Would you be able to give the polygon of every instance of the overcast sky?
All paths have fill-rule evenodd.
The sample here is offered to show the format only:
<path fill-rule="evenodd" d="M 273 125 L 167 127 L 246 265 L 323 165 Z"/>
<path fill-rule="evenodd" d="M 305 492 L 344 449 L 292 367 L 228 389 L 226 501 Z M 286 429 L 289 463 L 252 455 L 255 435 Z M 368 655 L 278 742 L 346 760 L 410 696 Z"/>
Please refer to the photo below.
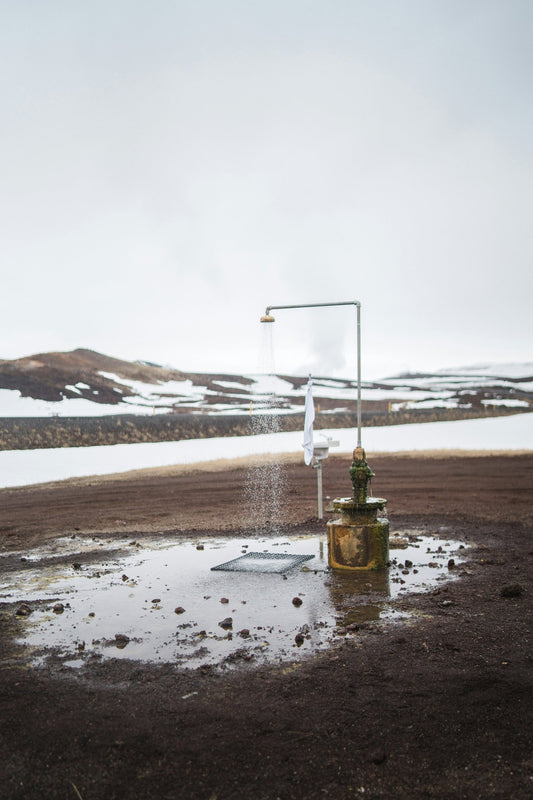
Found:
<path fill-rule="evenodd" d="M 0 119 L 1 359 L 83 346 L 122 358 L 145 359 L 195 371 L 254 372 L 261 368 L 262 328 L 258 321 L 266 306 L 358 300 L 362 303 L 363 377 L 492 361 L 533 361 L 531 311 L 533 292 L 533 131 L 532 118 L 533 2 L 527 0 L 147 0 L 0 0 L 1 115 Z M 278 311 L 274 328 L 275 369 L 295 374 L 354 375 L 356 357 L 354 308 Z"/>

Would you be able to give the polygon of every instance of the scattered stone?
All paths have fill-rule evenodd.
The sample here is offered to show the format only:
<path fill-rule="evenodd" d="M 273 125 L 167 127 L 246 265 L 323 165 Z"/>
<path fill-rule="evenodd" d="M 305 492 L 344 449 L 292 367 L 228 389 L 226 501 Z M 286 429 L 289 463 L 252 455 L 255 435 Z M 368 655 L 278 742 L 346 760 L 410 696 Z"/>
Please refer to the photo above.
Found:
<path fill-rule="evenodd" d="M 523 587 L 519 584 L 512 584 L 505 586 L 501 589 L 500 593 L 501 597 L 509 598 L 516 597 L 520 597 L 523 592 Z"/>
<path fill-rule="evenodd" d="M 89 612 L 88 616 L 94 618 L 95 616 L 95 612 Z"/>
<path fill-rule="evenodd" d="M 292 600 L 293 605 L 297 607 L 301 606 L 303 602 L 301 598 L 297 597 L 294 597 Z"/>
<path fill-rule="evenodd" d="M 367 759 L 370 763 L 377 765 L 384 763 L 388 755 L 381 749 L 377 749 L 369 752 Z"/>
<path fill-rule="evenodd" d="M 16 616 L 21 617 L 25 617 L 29 616 L 32 612 L 31 608 L 27 603 L 23 602 L 19 607 L 16 612 Z"/>
<path fill-rule="evenodd" d="M 299 647 L 304 643 L 305 639 L 305 638 L 301 633 L 297 633 L 295 637 L 295 642 L 298 647 Z"/>
<path fill-rule="evenodd" d="M 62 614 L 64 611 L 64 605 L 61 603 L 56 603 L 53 607 L 53 612 L 57 614 Z"/>
<path fill-rule="evenodd" d="M 451 570 L 455 569 L 456 563 L 455 565 L 455 560 L 452 558 L 450 558 L 447 565 L 448 569 Z"/>
<path fill-rule="evenodd" d="M 407 559 L 405 561 L 405 568 L 409 568 L 408 569 L 413 567 L 413 563 L 411 560 Z"/>
<path fill-rule="evenodd" d="M 406 549 L 409 545 L 409 541 L 401 537 L 396 536 L 394 537 L 390 537 L 389 542 L 389 549 Z"/>
<path fill-rule="evenodd" d="M 77 649 L 80 653 L 81 652 L 85 650 L 85 641 L 82 641 L 77 644 Z"/>
<path fill-rule="evenodd" d="M 115 637 L 115 642 L 116 646 L 120 648 L 124 648 L 128 643 L 130 639 L 127 635 L 120 633 L 116 633 L 114 639 Z"/>
<path fill-rule="evenodd" d="M 124 573 L 121 577 L 121 580 L 124 582 L 129 580 L 129 577 L 125 574 Z"/>
<path fill-rule="evenodd" d="M 72 565 L 75 570 L 81 570 L 82 565 L 81 564 L 80 562 L 74 562 Z"/>
<path fill-rule="evenodd" d="M 160 598 L 154 598 L 156 599 L 152 599 L 151 601 L 153 604 L 157 604 L 161 602 Z"/>
<path fill-rule="evenodd" d="M 220 599 L 220 603 L 223 604 L 227 604 L 229 603 L 229 599 L 224 597 Z"/>
<path fill-rule="evenodd" d="M 179 606 L 174 609 L 174 612 L 177 614 L 182 614 L 186 611 L 185 610 L 183 607 Z"/>
<path fill-rule="evenodd" d="M 428 565 L 428 567 L 433 568 L 438 568 L 439 566 L 440 565 L 436 562 L 429 562 Z"/>
<path fill-rule="evenodd" d="M 238 632 L 238 635 L 242 637 L 243 638 L 249 638 L 250 636 L 250 630 L 245 628 Z"/>
<path fill-rule="evenodd" d="M 233 621 L 231 617 L 228 617 L 218 623 L 220 627 L 226 630 L 228 630 L 232 629 L 232 627 Z"/>
<path fill-rule="evenodd" d="M 200 551 L 204 550 L 204 545 L 202 544 L 198 544 L 197 546 L 196 544 L 196 549 Z"/>

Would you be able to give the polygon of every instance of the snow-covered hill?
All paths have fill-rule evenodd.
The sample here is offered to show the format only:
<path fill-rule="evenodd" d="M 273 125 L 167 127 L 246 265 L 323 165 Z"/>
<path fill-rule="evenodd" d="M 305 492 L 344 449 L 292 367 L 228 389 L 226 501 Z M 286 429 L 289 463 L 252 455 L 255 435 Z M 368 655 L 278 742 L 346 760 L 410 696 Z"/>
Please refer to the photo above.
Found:
<path fill-rule="evenodd" d="M 95 416 L 126 414 L 180 413 L 243 414 L 265 410 L 287 413 L 303 410 L 307 378 L 291 376 L 234 375 L 185 373 L 175 369 L 145 362 L 129 362 L 81 349 L 66 353 L 46 353 L 10 361 L 0 361 L 0 417 Z M 363 409 L 377 412 L 405 409 L 452 408 L 480 408 L 497 405 L 524 410 L 533 407 L 533 362 L 522 364 L 490 364 L 437 371 L 431 374 L 405 374 L 362 385 Z M 356 401 L 356 381 L 313 376 L 315 402 L 323 413 L 354 410 Z"/>

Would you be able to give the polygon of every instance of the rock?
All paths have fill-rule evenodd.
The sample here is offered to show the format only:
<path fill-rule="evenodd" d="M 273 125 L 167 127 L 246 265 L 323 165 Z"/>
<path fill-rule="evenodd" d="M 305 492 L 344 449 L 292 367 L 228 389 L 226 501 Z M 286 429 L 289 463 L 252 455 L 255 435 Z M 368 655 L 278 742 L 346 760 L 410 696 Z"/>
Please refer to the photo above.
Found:
<path fill-rule="evenodd" d="M 518 597 L 522 595 L 523 591 L 523 587 L 519 584 L 512 584 L 503 587 L 500 592 L 500 596 L 505 598 Z"/>
<path fill-rule="evenodd" d="M 72 565 L 75 570 L 81 570 L 82 565 L 81 564 L 80 562 L 74 562 Z"/>
<path fill-rule="evenodd" d="M 218 623 L 220 627 L 226 630 L 228 630 L 232 629 L 232 627 L 233 621 L 231 617 L 228 617 Z"/>
<path fill-rule="evenodd" d="M 200 551 L 203 551 L 204 549 L 204 545 L 202 544 L 198 544 L 197 546 L 196 544 L 196 549 Z"/>
<path fill-rule="evenodd" d="M 129 580 L 128 576 L 125 574 L 124 573 L 121 577 L 121 580 L 124 582 Z"/>
<path fill-rule="evenodd" d="M 161 598 L 154 598 L 156 599 L 152 599 L 151 601 L 153 604 L 157 604 L 161 602 L 160 599 Z"/>
<path fill-rule="evenodd" d="M 246 628 L 239 631 L 238 635 L 242 637 L 243 638 L 248 638 L 250 637 L 250 633 L 249 629 L 246 629 Z"/>
<path fill-rule="evenodd" d="M 456 563 L 455 565 L 455 561 L 453 558 L 449 559 L 449 560 L 447 565 L 449 570 L 455 569 Z"/>
<path fill-rule="evenodd" d="M 411 560 L 407 559 L 405 561 L 405 568 L 407 568 L 409 569 L 413 567 L 413 563 Z"/>
<path fill-rule="evenodd" d="M 29 616 L 32 612 L 31 608 L 27 603 L 23 602 L 19 607 L 16 612 L 16 616 L 21 617 L 25 617 Z"/>
<path fill-rule="evenodd" d="M 378 765 L 384 763 L 387 757 L 387 755 L 384 751 L 380 749 L 376 749 L 368 753 L 367 760 L 371 763 Z"/>
<path fill-rule="evenodd" d="M 292 600 L 293 605 L 297 607 L 301 606 L 303 602 L 301 598 L 297 597 L 294 597 Z"/>
<path fill-rule="evenodd" d="M 295 637 L 295 642 L 298 647 L 299 647 L 304 643 L 305 639 L 305 638 L 302 633 L 298 633 Z"/>
<path fill-rule="evenodd" d="M 56 603 L 53 607 L 53 612 L 57 614 L 62 614 L 64 611 L 64 605 L 61 603 Z"/>
<path fill-rule="evenodd" d="M 394 537 L 390 537 L 389 542 L 389 549 L 406 549 L 409 545 L 409 540 L 396 536 Z"/>
<path fill-rule="evenodd" d="M 183 607 L 179 606 L 174 609 L 174 612 L 177 614 L 182 614 L 186 611 L 185 610 Z"/>
<path fill-rule="evenodd" d="M 117 633 L 116 635 L 115 633 L 115 643 L 117 647 L 117 648 L 122 649 L 126 647 L 130 640 L 130 638 L 126 635 L 121 633 Z"/>
<path fill-rule="evenodd" d="M 229 599 L 224 597 L 223 596 L 220 600 L 220 603 L 223 604 L 227 604 L 229 603 Z"/>

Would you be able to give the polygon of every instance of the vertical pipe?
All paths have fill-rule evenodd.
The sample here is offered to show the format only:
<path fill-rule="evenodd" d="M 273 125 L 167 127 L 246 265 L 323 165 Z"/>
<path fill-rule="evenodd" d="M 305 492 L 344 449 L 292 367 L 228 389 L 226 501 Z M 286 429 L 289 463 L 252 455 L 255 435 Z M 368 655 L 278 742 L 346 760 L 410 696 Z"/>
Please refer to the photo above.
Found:
<path fill-rule="evenodd" d="M 361 448 L 361 312 L 360 302 L 356 304 L 357 314 L 357 446 Z"/>
<path fill-rule="evenodd" d="M 317 492 L 318 500 L 318 517 L 321 521 L 323 519 L 323 515 L 322 476 L 322 460 L 317 458 L 317 484 L 318 488 Z"/>

